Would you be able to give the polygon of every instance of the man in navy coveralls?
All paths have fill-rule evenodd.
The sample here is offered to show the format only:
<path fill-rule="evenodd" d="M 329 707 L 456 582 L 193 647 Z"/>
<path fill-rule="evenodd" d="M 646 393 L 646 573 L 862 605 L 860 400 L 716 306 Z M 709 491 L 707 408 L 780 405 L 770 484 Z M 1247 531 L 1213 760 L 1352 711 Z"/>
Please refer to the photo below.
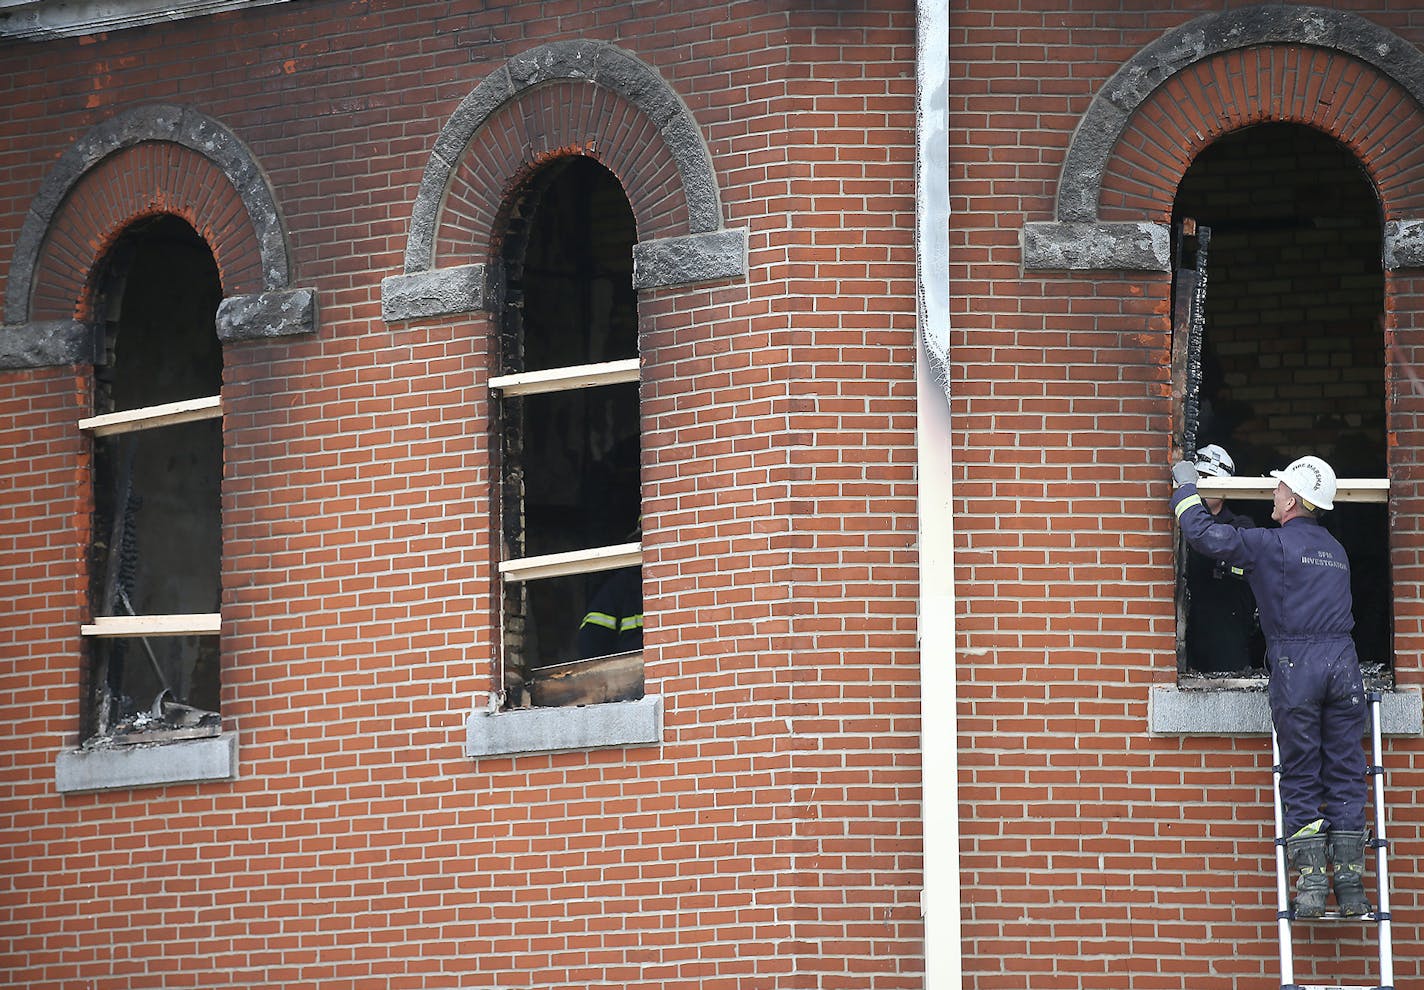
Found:
<path fill-rule="evenodd" d="M 1270 706 L 1282 763 L 1280 786 L 1290 867 L 1297 875 L 1296 916 L 1306 918 L 1322 916 L 1330 884 L 1327 859 L 1332 863 L 1336 900 L 1342 915 L 1359 916 L 1372 910 L 1363 893 L 1365 835 L 1366 763 L 1361 742 L 1367 719 L 1361 673 L 1352 638 L 1353 623 L 1349 565 L 1343 546 L 1319 523 L 1319 512 L 1332 508 L 1337 485 L 1334 471 L 1319 457 L 1304 456 L 1270 475 L 1279 481 L 1274 493 L 1272 518 L 1280 528 L 1241 529 L 1214 522 L 1196 489 L 1197 469 L 1191 462 L 1181 461 L 1173 467 L 1174 493 L 1170 502 L 1188 545 L 1209 557 L 1243 569 L 1254 593 L 1267 646 Z"/>

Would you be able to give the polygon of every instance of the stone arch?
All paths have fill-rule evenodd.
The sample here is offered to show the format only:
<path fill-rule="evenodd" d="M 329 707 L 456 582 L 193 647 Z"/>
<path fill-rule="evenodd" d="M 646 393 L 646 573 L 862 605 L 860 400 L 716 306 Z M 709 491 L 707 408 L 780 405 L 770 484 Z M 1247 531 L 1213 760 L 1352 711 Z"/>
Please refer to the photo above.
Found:
<path fill-rule="evenodd" d="M 1321 8 L 1275 5 L 1244 8 L 1200 17 L 1172 31 L 1135 53 L 1104 85 L 1089 106 L 1073 136 L 1062 170 L 1058 193 L 1057 218 L 1063 221 L 1096 220 L 1099 192 L 1108 161 L 1135 112 L 1164 84 L 1188 67 L 1229 51 L 1263 45 L 1302 45 L 1344 53 L 1371 67 L 1403 89 L 1417 104 L 1424 104 L 1424 54 L 1390 31 L 1355 14 Z M 1270 106 L 1269 95 L 1261 105 Z"/>
<path fill-rule="evenodd" d="M 1424 54 L 1390 31 L 1355 14 L 1315 7 L 1260 5 L 1203 16 L 1170 31 L 1129 58 L 1095 95 L 1074 133 L 1060 175 L 1054 221 L 1024 226 L 1024 267 L 1168 270 L 1169 236 L 1164 223 L 1177 182 L 1197 151 L 1228 130 L 1269 120 L 1303 123 L 1322 129 L 1352 148 L 1367 166 L 1388 207 L 1385 256 L 1392 267 L 1418 263 L 1421 253 L 1419 179 L 1424 176 L 1424 155 L 1403 135 L 1424 121 Z M 1320 99 L 1322 82 L 1335 86 L 1342 99 Z M 1370 110 L 1353 117 L 1346 108 L 1360 105 L 1370 96 Z M 1160 160 L 1151 164 L 1143 155 L 1149 145 Z"/>
<path fill-rule="evenodd" d="M 91 318 L 88 288 L 99 260 L 133 221 L 159 212 L 181 217 L 202 237 L 214 254 L 225 296 L 263 289 L 260 245 L 233 188 L 218 167 L 209 159 L 178 143 L 148 141 L 120 148 L 77 177 L 66 193 L 61 207 L 49 219 L 35 265 L 28 315 L 36 319 Z"/>
<path fill-rule="evenodd" d="M 0 366 L 68 363 L 84 355 L 87 286 L 95 266 L 125 225 L 143 216 L 167 212 L 184 218 L 208 242 L 219 265 L 225 297 L 217 323 L 224 339 L 306 332 L 314 328 L 313 298 L 309 290 L 291 290 L 292 263 L 281 215 L 265 175 L 246 146 L 222 124 L 194 110 L 170 105 L 153 105 L 129 109 L 89 129 L 59 159 L 43 181 L 20 229 L 6 287 L 4 317 L 7 329 L 0 344 Z"/>
<path fill-rule="evenodd" d="M 1419 214 L 1424 204 L 1424 148 L 1417 143 L 1417 135 L 1424 132 L 1424 108 L 1393 80 L 1334 50 L 1309 47 L 1260 46 L 1218 53 L 1191 65 L 1156 89 L 1120 134 L 1099 183 L 1097 211 L 1099 219 L 1169 219 L 1180 180 L 1200 152 L 1225 134 L 1256 123 L 1275 122 L 1306 125 L 1333 138 L 1350 150 L 1369 175 L 1387 218 Z"/>
<path fill-rule="evenodd" d="M 619 178 L 633 207 L 640 232 L 635 254 L 635 283 L 642 289 L 727 279 L 745 274 L 745 231 L 723 229 L 719 187 L 708 150 L 691 111 L 657 71 L 628 52 L 605 42 L 581 40 L 545 44 L 513 58 L 490 74 L 461 102 L 436 141 L 415 199 L 404 259 L 404 273 L 383 282 L 383 308 L 387 321 L 462 312 L 487 306 L 487 267 L 500 213 L 511 191 L 542 164 L 563 154 L 592 156 Z M 479 259 L 443 268 L 446 256 Z"/>

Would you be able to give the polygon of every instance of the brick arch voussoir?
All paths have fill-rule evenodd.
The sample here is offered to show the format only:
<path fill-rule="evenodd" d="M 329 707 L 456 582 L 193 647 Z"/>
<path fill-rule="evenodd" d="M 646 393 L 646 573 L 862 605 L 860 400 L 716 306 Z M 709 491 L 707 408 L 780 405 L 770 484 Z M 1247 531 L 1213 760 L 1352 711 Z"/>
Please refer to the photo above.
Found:
<path fill-rule="evenodd" d="M 248 149 L 222 124 L 194 110 L 168 105 L 153 105 L 130 109 L 88 130 L 63 154 L 45 178 L 24 221 L 13 253 L 4 302 L 4 322 L 9 325 L 25 324 L 36 316 L 69 318 L 84 311 L 87 285 L 95 265 L 124 226 L 148 214 L 170 212 L 188 221 L 213 249 L 228 298 L 248 293 L 290 289 L 293 267 L 282 219 L 267 178 Z"/>
<path fill-rule="evenodd" d="M 138 220 L 161 214 L 177 216 L 192 226 L 212 249 L 225 296 L 259 292 L 264 286 L 260 245 L 241 198 L 220 168 L 190 148 L 163 142 L 145 142 L 120 149 L 82 175 L 51 219 L 48 233 L 36 264 L 31 311 L 32 319 L 92 319 L 93 291 L 100 263 L 126 228 Z"/>
<path fill-rule="evenodd" d="M 1282 56 L 1298 48 L 1319 50 L 1335 58 L 1345 56 L 1339 71 L 1351 95 L 1362 91 L 1352 73 L 1388 82 L 1390 92 L 1402 94 L 1415 109 L 1424 104 L 1424 53 L 1387 29 L 1353 13 L 1309 6 L 1259 5 L 1205 15 L 1170 31 L 1132 56 L 1100 89 L 1076 129 L 1060 175 L 1056 212 L 1059 222 L 1097 222 L 1110 164 L 1116 168 L 1114 195 L 1124 195 L 1128 179 L 1143 180 L 1112 160 L 1116 157 L 1131 158 L 1130 143 L 1118 150 L 1130 130 L 1145 129 L 1153 114 L 1165 114 L 1170 102 L 1157 94 L 1164 86 L 1187 84 L 1192 68 L 1227 69 L 1229 64 L 1217 56 L 1263 46 Z M 1365 121 L 1349 123 L 1345 109 L 1296 109 L 1272 102 L 1265 81 L 1237 81 L 1237 96 L 1258 84 L 1262 90 L 1260 99 L 1248 107 L 1226 107 L 1215 118 L 1230 124 L 1221 131 L 1247 125 L 1253 109 L 1274 114 L 1267 119 L 1294 120 L 1320 127 L 1355 149 L 1376 178 L 1386 209 L 1400 213 L 1414 211 L 1403 190 L 1418 173 L 1407 140 L 1371 152 L 1376 135 L 1364 132 Z M 1397 133 L 1399 118 L 1383 121 L 1366 112 L 1374 127 Z M 1153 197 L 1150 183 L 1135 191 L 1145 202 Z M 1294 95 L 1308 102 L 1311 90 L 1308 86 Z M 1277 69 L 1287 71 L 1283 60 Z"/>
<path fill-rule="evenodd" d="M 1152 91 L 1130 117 L 1117 138 L 1103 172 L 1097 214 L 1102 221 L 1169 221 L 1178 185 L 1194 158 L 1218 138 L 1241 128 L 1267 122 L 1294 123 L 1314 128 L 1340 141 L 1354 153 L 1374 182 L 1386 219 L 1418 214 L 1424 206 L 1424 149 L 1416 139 L 1424 130 L 1424 109 L 1399 83 L 1370 65 L 1337 50 L 1295 45 L 1267 45 L 1223 51 L 1184 68 Z"/>
<path fill-rule="evenodd" d="M 445 264 L 460 260 L 492 261 L 500 240 L 503 217 L 519 188 L 545 164 L 570 155 L 586 156 L 600 162 L 619 180 L 632 207 L 640 239 L 684 235 L 689 229 L 687 203 L 681 192 L 676 163 L 650 119 L 620 95 L 585 81 L 561 80 L 527 91 L 500 108 L 477 134 L 452 177 L 434 241 L 434 259 Z"/>
<path fill-rule="evenodd" d="M 611 170 L 623 185 L 637 221 L 639 242 L 682 235 L 714 233 L 723 230 L 719 191 L 709 153 L 690 111 L 666 81 L 652 68 L 628 52 L 607 43 L 583 40 L 548 43 L 511 59 L 488 76 L 461 102 L 437 141 L 416 196 L 404 262 L 405 273 L 428 272 L 450 257 L 489 257 L 494 245 L 496 219 L 505 199 L 532 170 L 560 155 L 577 154 L 592 156 Z"/>

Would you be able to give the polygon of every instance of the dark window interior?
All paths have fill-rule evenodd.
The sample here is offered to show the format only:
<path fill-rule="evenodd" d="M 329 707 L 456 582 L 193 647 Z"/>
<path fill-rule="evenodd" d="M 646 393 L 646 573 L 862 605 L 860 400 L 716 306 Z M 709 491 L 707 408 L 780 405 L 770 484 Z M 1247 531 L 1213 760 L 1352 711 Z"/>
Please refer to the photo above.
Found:
<path fill-rule="evenodd" d="M 635 221 L 624 193 L 614 176 L 588 157 L 569 157 L 547 165 L 529 181 L 514 205 L 504 249 L 505 287 L 501 372 L 507 374 L 636 358 L 638 354 L 637 298 L 632 285 L 632 247 L 636 239 Z M 503 489 L 500 500 L 503 559 L 515 559 L 637 541 L 640 518 L 640 434 L 638 385 L 633 382 L 500 399 L 497 416 Z M 581 659 L 579 628 L 593 594 L 612 577 L 607 571 L 504 584 L 503 622 L 505 688 L 509 705 L 528 702 L 527 687 L 543 669 Z"/>
<path fill-rule="evenodd" d="M 221 420 L 211 419 L 95 438 L 92 603 L 96 617 L 220 612 L 220 485 L 222 473 Z M 169 215 L 134 223 L 110 251 L 101 269 L 99 303 L 106 316 L 103 356 L 96 367 L 96 413 L 130 410 L 221 393 L 222 355 L 214 320 L 222 290 L 215 262 L 205 242 L 186 223 Z M 92 672 L 88 717 L 90 733 L 104 735 L 186 728 L 215 721 L 220 703 L 217 636 L 155 636 L 143 638 L 96 639 L 91 642 Z"/>
<path fill-rule="evenodd" d="M 1326 458 L 1341 479 L 1387 477 L 1381 210 L 1371 182 L 1349 150 L 1325 135 L 1302 125 L 1264 124 L 1231 133 L 1203 151 L 1185 175 L 1177 196 L 1175 221 L 1190 218 L 1210 229 L 1197 444 L 1219 443 L 1235 458 L 1238 476 L 1263 476 L 1307 452 Z M 1387 677 L 1392 661 L 1388 512 L 1384 504 L 1339 503 L 1324 521 L 1346 547 L 1352 566 L 1357 646 L 1368 676 Z M 1233 500 L 1229 506 L 1271 527 L 1269 501 Z M 1184 672 L 1197 666 L 1184 654 Z"/>

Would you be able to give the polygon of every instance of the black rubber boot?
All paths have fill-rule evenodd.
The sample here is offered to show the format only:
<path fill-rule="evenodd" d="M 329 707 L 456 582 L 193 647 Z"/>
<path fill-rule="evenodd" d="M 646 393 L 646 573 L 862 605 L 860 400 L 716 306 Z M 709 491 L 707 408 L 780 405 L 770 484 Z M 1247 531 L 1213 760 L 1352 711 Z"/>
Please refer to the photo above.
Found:
<path fill-rule="evenodd" d="M 1357 917 L 1370 913 L 1372 907 L 1364 894 L 1365 849 L 1368 833 L 1364 831 L 1347 831 L 1333 830 L 1328 834 L 1327 853 L 1333 865 L 1333 876 L 1336 901 L 1341 915 L 1347 917 Z"/>
<path fill-rule="evenodd" d="M 1295 908 L 1295 915 L 1299 918 L 1320 918 L 1324 913 L 1330 886 L 1326 855 L 1326 835 L 1316 834 L 1303 837 L 1290 838 L 1287 842 L 1287 854 L 1291 870 L 1297 874 Z"/>

